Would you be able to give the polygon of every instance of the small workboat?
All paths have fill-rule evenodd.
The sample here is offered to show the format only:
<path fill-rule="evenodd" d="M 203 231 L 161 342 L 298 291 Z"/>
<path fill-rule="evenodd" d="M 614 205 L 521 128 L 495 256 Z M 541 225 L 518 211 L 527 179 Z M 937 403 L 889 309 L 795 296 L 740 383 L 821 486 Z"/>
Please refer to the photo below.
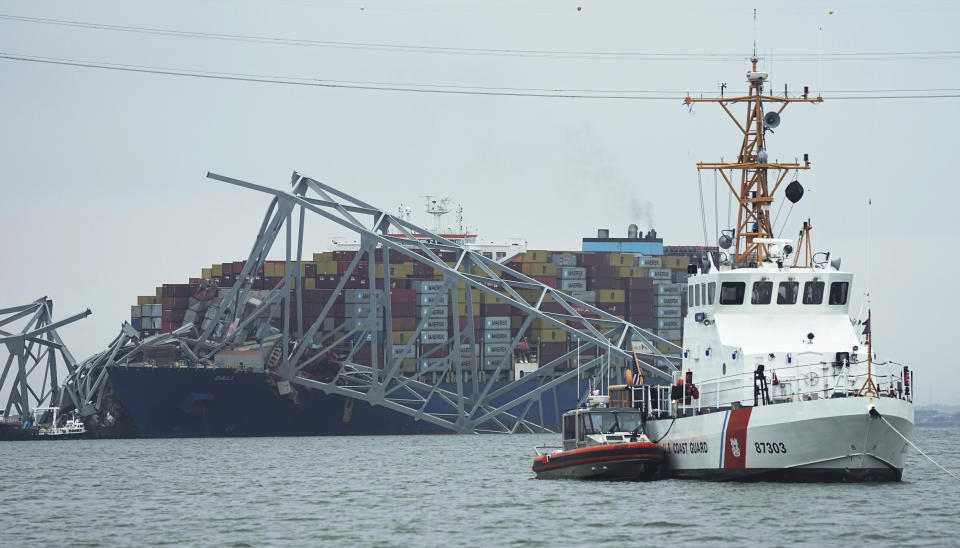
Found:
<path fill-rule="evenodd" d="M 536 446 L 533 467 L 538 479 L 580 479 L 618 481 L 652 480 L 660 476 L 665 456 L 665 449 L 648 439 L 643 430 L 645 425 L 644 414 L 641 410 L 629 407 L 609 408 L 609 396 L 589 396 L 587 405 L 567 412 L 563 415 L 562 426 L 563 446 Z"/>

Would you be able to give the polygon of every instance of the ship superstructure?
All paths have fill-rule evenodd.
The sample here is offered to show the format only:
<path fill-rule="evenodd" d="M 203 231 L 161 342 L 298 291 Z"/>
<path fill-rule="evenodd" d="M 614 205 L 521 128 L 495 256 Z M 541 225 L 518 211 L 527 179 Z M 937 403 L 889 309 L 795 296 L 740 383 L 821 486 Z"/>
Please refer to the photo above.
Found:
<path fill-rule="evenodd" d="M 652 439 L 664 444 L 670 454 L 667 467 L 677 476 L 713 479 L 842 480 L 900 480 L 906 442 L 893 428 L 908 436 L 913 428 L 912 375 L 906 368 L 878 372 L 873 361 L 869 323 L 849 318 L 849 299 L 853 285 L 853 274 L 839 270 L 839 261 L 829 262 L 829 255 L 812 253 L 809 222 L 803 223 L 797 243 L 774 236 L 770 210 L 775 194 L 791 173 L 811 167 L 807 156 L 802 163 L 769 161 L 765 134 L 780 123 L 780 114 L 790 102 L 821 102 L 820 97 L 776 97 L 764 94 L 765 73 L 758 71 L 756 57 L 746 78 L 751 88 L 747 96 L 710 99 L 687 98 L 687 103 L 716 102 L 729 114 L 744 135 L 736 163 L 698 163 L 698 169 L 718 170 L 739 203 L 738 225 L 721 236 L 720 247 L 728 250 L 717 264 L 708 258 L 690 266 L 682 348 L 682 369 L 671 388 L 644 387 L 636 399 L 658 411 L 648 428 Z M 796 203 L 804 194 L 798 181 L 786 185 L 786 199 Z M 747 106 L 745 120 L 737 120 L 730 107 L 737 104 Z"/>

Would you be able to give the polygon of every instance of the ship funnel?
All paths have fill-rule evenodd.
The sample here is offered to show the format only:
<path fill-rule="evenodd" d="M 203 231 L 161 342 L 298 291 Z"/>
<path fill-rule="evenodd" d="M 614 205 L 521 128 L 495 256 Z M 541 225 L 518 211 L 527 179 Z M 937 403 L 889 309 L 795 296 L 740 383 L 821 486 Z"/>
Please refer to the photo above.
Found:
<path fill-rule="evenodd" d="M 636 239 L 638 236 L 638 226 L 635 224 L 630 224 L 628 228 L 628 235 L 627 233 L 628 238 L 632 239 Z"/>
<path fill-rule="evenodd" d="M 781 122 L 781 118 L 779 114 L 775 111 L 770 111 L 765 114 L 763 118 L 764 123 L 765 127 L 773 129 L 779 126 Z"/>

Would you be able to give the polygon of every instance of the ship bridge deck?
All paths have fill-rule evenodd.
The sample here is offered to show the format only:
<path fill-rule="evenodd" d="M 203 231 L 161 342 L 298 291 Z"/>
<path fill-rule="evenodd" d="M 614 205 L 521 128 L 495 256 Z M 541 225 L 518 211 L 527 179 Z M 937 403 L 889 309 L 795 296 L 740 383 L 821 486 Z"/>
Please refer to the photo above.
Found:
<path fill-rule="evenodd" d="M 787 315 L 777 314 L 727 314 L 717 313 L 715 317 L 720 339 L 723 344 L 741 348 L 747 354 L 774 352 L 835 352 L 841 350 L 848 350 L 860 344 L 846 314 Z M 807 338 L 811 332 L 814 336 L 812 340 Z"/>

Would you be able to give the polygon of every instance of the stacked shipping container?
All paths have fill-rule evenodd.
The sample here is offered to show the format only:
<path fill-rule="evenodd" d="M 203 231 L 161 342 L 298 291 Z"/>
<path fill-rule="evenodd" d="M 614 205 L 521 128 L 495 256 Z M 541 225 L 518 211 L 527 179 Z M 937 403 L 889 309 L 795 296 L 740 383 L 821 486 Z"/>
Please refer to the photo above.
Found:
<path fill-rule="evenodd" d="M 461 345 L 460 361 L 478 360 L 479 370 L 490 372 L 505 364 L 501 376 L 511 375 L 513 357 L 506 355 L 526 317 L 498 297 L 460 286 L 454 296 L 445 290 L 439 272 L 398 252 L 390 252 L 389 282 L 391 290 L 389 303 L 385 301 L 383 289 L 385 278 L 379 256 L 372 289 L 368 261 L 363 256 L 332 304 L 320 331 L 325 334 L 335 331 L 335 340 L 357 330 L 368 329 L 370 343 L 375 336 L 378 357 L 389 351 L 405 373 L 448 371 L 453 351 L 452 306 L 460 316 L 459 332 L 467 329 L 472 321 L 477 346 Z M 679 344 L 682 338 L 682 318 L 686 310 L 684 284 L 691 253 L 680 252 L 657 257 L 631 253 L 530 251 L 515 257 L 506 265 L 548 286 L 560 289 L 584 302 Z M 165 284 L 152 296 L 139 297 L 131 312 L 133 326 L 148 334 L 171 331 L 186 322 L 200 323 L 204 328 L 209 327 L 221 305 L 220 299 L 242 274 L 243 261 L 215 264 L 187 284 Z M 301 265 L 303 330 L 316 322 L 357 253 L 352 251 L 318 253 Z M 577 349 L 577 339 L 547 320 L 534 319 L 525 335 L 531 352 L 541 365 Z M 287 266 L 281 261 L 268 261 L 254 276 L 252 297 L 246 306 L 259 306 L 269 290 L 282 284 Z M 373 355 L 369 345 L 360 345 L 353 357 L 356 362 L 369 364 Z M 564 313 L 564 308 L 548 296 L 541 307 L 544 311 Z M 384 341 L 385 322 L 389 316 L 392 326 L 391 345 Z M 279 328 L 282 323 L 280 306 L 273 306 L 273 325 Z M 425 324 L 405 356 L 402 347 L 412 340 L 421 321 Z M 451 253 L 437 253 L 451 266 L 456 257 Z M 535 301 L 540 292 L 525 289 L 527 301 Z M 347 340 L 351 345 L 362 342 L 356 332 Z M 297 313 L 293 309 L 291 324 L 295 330 Z"/>

